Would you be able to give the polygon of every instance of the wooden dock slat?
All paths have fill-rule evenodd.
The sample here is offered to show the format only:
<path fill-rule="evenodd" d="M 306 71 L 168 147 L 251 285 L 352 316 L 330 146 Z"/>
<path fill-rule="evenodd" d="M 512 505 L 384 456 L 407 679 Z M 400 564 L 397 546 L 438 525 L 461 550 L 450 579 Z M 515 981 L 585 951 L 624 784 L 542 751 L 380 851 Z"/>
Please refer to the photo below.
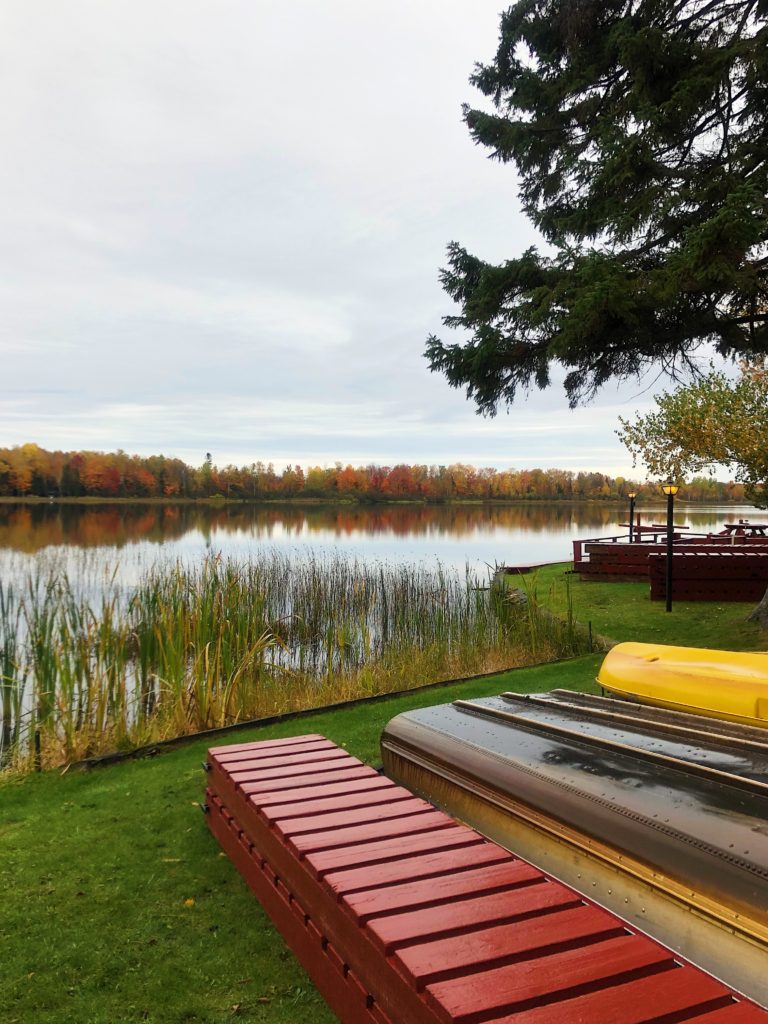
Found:
<path fill-rule="evenodd" d="M 368 1006 L 368 996 L 354 975 L 352 984 L 348 983 L 349 976 L 344 974 L 344 960 L 335 949 L 324 941 L 324 936 L 293 899 L 286 903 L 285 890 L 274 884 L 274 875 L 260 867 L 259 861 L 252 848 L 242 843 L 234 819 L 227 820 L 215 804 L 216 796 L 212 793 L 209 798 L 212 805 L 209 820 L 210 829 L 260 902 L 288 945 L 309 973 L 324 999 L 345 1024 L 395 1024 L 373 1001 Z"/>
<path fill-rule="evenodd" d="M 328 772 L 307 776 L 303 773 L 300 777 L 286 776 L 284 772 L 281 777 L 275 778 L 269 777 L 262 779 L 259 772 L 247 773 L 247 777 L 242 777 L 245 773 L 236 772 L 230 777 L 237 778 L 236 786 L 246 795 L 262 794 L 269 799 L 286 794 L 308 792 L 312 789 L 379 777 L 378 773 L 372 768 L 366 766 L 353 764 L 334 769 Z"/>
<path fill-rule="evenodd" d="M 402 799 L 387 803 L 380 803 L 351 810 L 326 811 L 299 817 L 292 817 L 285 819 L 278 817 L 274 819 L 274 825 L 287 840 L 300 836 L 329 831 L 340 830 L 349 826 L 359 825 L 361 828 L 370 824 L 384 822 L 393 818 L 405 819 L 411 816 L 432 813 L 435 808 L 421 798 L 404 795 Z"/>
<path fill-rule="evenodd" d="M 253 757 L 264 751 L 271 751 L 285 747 L 300 747 L 315 743 L 319 743 L 327 747 L 336 745 L 319 734 L 306 734 L 301 736 L 256 742 L 250 741 L 215 747 L 217 759 L 226 758 L 231 754 L 246 751 Z"/>
<path fill-rule="evenodd" d="M 514 888 L 457 901 L 449 898 L 435 906 L 398 913 L 392 913 L 369 922 L 369 931 L 386 956 L 410 943 L 423 942 L 425 936 L 459 935 L 471 930 L 498 924 L 509 924 L 583 904 L 579 895 L 565 890 L 561 886 L 553 885 L 546 879 L 537 879 L 539 884 L 529 885 L 523 893 Z"/>
<path fill-rule="evenodd" d="M 378 806 L 389 806 L 396 802 L 414 799 L 412 792 L 398 786 L 396 794 L 386 784 L 386 780 L 379 780 L 376 784 L 358 788 L 354 792 L 350 792 L 295 802 L 280 804 L 275 807 L 254 805 L 268 822 L 282 822 L 294 818 L 304 818 L 308 816 L 347 811 L 364 810 Z"/>
<path fill-rule="evenodd" d="M 671 1016 L 684 1012 L 684 1020 L 700 1024 L 707 1018 L 701 1016 L 697 1007 L 705 1014 L 714 1006 L 725 1003 L 729 997 L 723 994 L 721 985 L 709 977 L 702 978 L 700 972 L 690 967 L 681 967 L 647 977 L 601 988 L 596 991 L 561 1000 L 544 1007 L 531 1008 L 496 1019 L 493 1024 L 567 1024 L 591 1024 L 596 1020 L 605 1020 L 615 1024 L 650 1024 L 669 1021 Z"/>
<path fill-rule="evenodd" d="M 243 789 L 243 793 L 260 793 L 271 788 L 297 788 L 301 785 L 313 785 L 315 777 L 318 781 L 329 782 L 336 781 L 336 776 L 328 774 L 332 772 L 342 772 L 359 771 L 365 766 L 350 764 L 346 761 L 322 761 L 317 764 L 284 765 L 279 768 L 242 768 L 238 764 L 238 770 L 229 773 L 229 780 L 238 788 L 249 786 L 248 790 Z M 290 783 L 285 782 L 287 770 L 291 773 Z M 347 778 L 345 774 L 337 777 L 341 779 Z M 274 783 L 273 787 L 264 783 Z M 363 774 L 369 775 L 370 771 Z"/>
<path fill-rule="evenodd" d="M 458 911 L 463 900 L 485 894 L 496 896 L 543 881 L 541 873 L 537 868 L 508 854 L 492 862 L 476 865 L 471 863 L 466 870 L 445 872 L 441 874 L 385 887 L 374 887 L 351 892 L 346 895 L 344 905 L 357 923 L 362 924 L 375 920 L 383 915 L 423 909 L 446 903 Z"/>
<path fill-rule="evenodd" d="M 722 1008 L 703 1013 L 696 1018 L 696 1024 L 762 1024 L 763 1012 L 751 1005 L 742 1002 L 738 1003 L 734 1001 Z"/>
<path fill-rule="evenodd" d="M 239 764 L 236 771 L 231 772 L 230 777 L 235 786 L 240 786 L 256 780 L 262 788 L 265 782 L 273 782 L 278 783 L 285 779 L 286 771 L 290 769 L 291 779 L 294 785 L 298 785 L 300 780 L 303 785 L 308 784 L 307 779 L 312 780 L 316 778 L 322 781 L 332 781 L 332 777 L 328 777 L 331 772 L 347 771 L 356 766 L 349 765 L 344 761 L 337 761 L 322 761 L 314 764 L 310 763 L 298 764 L 263 769 L 259 768 L 257 773 L 252 766 L 241 768 Z M 248 792 L 257 792 L 251 788 Z"/>
<path fill-rule="evenodd" d="M 477 970 L 522 960 L 541 960 L 568 948 L 591 947 L 595 942 L 627 934 L 623 924 L 613 915 L 594 907 L 582 905 L 520 922 L 509 922 L 475 931 L 464 931 L 458 935 L 419 943 L 394 952 L 394 960 L 405 968 L 420 989 L 444 977 L 466 974 L 467 969 Z"/>
<path fill-rule="evenodd" d="M 237 787 L 247 797 L 251 797 L 251 802 L 260 808 L 278 805 L 295 805 L 317 799 L 350 796 L 357 794 L 370 792 L 376 789 L 386 789 L 388 781 L 380 776 L 371 768 L 371 770 L 330 782 L 326 780 L 315 786 L 304 785 L 284 788 L 259 787 L 259 784 L 244 783 Z"/>
<path fill-rule="evenodd" d="M 459 847 L 473 847 L 483 844 L 484 840 L 472 829 L 449 822 L 422 834 L 407 834 L 378 841 L 370 841 L 341 848 L 308 853 L 305 858 L 308 867 L 319 879 L 333 872 L 381 864 L 390 864 L 411 858 L 419 854 L 437 852 Z"/>
<path fill-rule="evenodd" d="M 308 751 L 275 757 L 254 758 L 242 753 L 233 756 L 233 760 L 222 762 L 233 772 L 249 771 L 255 769 L 260 772 L 272 769 L 285 769 L 303 765 L 317 766 L 329 762 L 342 762 L 357 761 L 345 752 L 331 746 L 329 749 L 321 748 L 313 748 Z"/>
<path fill-rule="evenodd" d="M 311 853 L 327 851 L 339 847 L 349 848 L 377 840 L 394 840 L 412 834 L 416 834 L 449 828 L 443 813 L 428 809 L 424 809 L 403 817 L 392 817 L 367 824 L 356 824 L 327 831 L 315 831 L 291 838 L 287 837 L 289 845 L 301 856 Z"/>
<path fill-rule="evenodd" d="M 345 754 L 335 759 L 315 735 L 277 753 L 258 744 L 209 751 L 211 769 L 206 794 L 210 828 L 344 1024 L 677 1024 L 768 1024 L 768 1014 L 598 906 Z"/>
<path fill-rule="evenodd" d="M 487 1020 L 501 1021 L 514 1020 L 513 1013 L 518 1013 L 542 1000 L 560 1004 L 558 1022 L 571 1021 L 563 1012 L 562 1001 L 578 992 L 580 987 L 617 984 L 616 979 L 629 979 L 641 971 L 673 969 L 674 963 L 671 953 L 638 935 L 613 938 L 601 943 L 557 953 L 543 960 L 539 958 L 432 984 L 427 989 L 428 1001 L 438 1013 L 441 1020 L 453 1024 L 471 1024 L 480 1016 Z M 616 1019 L 593 1017 L 590 1024 L 603 1020 L 608 1024 L 617 1024 Z"/>
<path fill-rule="evenodd" d="M 486 843 L 482 845 L 466 847 L 411 857 L 381 865 L 375 865 L 342 870 L 326 875 L 321 881 L 337 898 L 357 891 L 423 879 L 429 879 L 441 876 L 447 872 L 467 870 L 481 864 L 491 864 L 505 859 L 498 847 Z"/>

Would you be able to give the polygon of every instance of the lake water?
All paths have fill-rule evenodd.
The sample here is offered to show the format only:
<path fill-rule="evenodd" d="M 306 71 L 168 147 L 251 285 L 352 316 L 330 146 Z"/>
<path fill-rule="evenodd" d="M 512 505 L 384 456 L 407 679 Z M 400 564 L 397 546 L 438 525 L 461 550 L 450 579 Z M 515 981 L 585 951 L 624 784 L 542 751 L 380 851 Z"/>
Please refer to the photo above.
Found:
<path fill-rule="evenodd" d="M 432 627 L 444 631 L 449 620 L 458 624 L 445 647 L 474 651 L 480 622 L 493 652 L 498 622 L 472 580 L 464 580 L 465 566 L 481 584 L 495 565 L 570 560 L 573 540 L 625 533 L 626 507 L 604 504 L 300 506 L 112 504 L 86 505 L 0 505 L 0 662 L 12 665 L 2 675 L 19 681 L 3 689 L 3 720 L 0 724 L 0 761 L 11 748 L 27 750 L 36 707 L 45 722 L 59 721 L 57 735 L 70 735 L 72 722 L 80 722 L 81 707 L 94 707 L 92 691 L 116 693 L 119 699 L 105 702 L 125 730 L 133 729 L 148 693 L 156 699 L 156 679 L 173 679 L 179 660 L 163 662 L 164 652 L 207 650 L 214 639 L 264 585 L 265 623 L 277 622 L 288 640 L 294 626 L 298 640 L 276 650 L 279 665 L 313 667 L 316 678 L 326 680 L 327 658 L 361 667 L 384 631 L 405 620 L 416 632 L 412 650 L 423 650 Z M 140 608 L 153 608 L 155 589 L 135 613 L 135 585 L 153 565 L 181 561 L 192 568 L 215 553 L 244 562 L 262 554 L 268 573 L 236 595 L 226 614 L 207 619 L 202 602 L 193 599 L 185 616 L 171 617 L 176 641 L 158 644 L 150 612 L 147 620 Z M 738 518 L 765 519 L 756 509 L 731 507 L 680 509 L 675 521 L 697 532 L 717 531 Z M 139 684 L 138 663 L 125 655 L 139 631 L 154 652 L 147 678 Z M 361 568 L 348 565 L 349 557 L 377 565 L 371 576 L 385 596 L 372 604 Z M 664 507 L 640 509 L 645 523 L 664 520 Z M 202 622 L 203 634 L 185 632 L 191 622 Z M 200 658 L 188 656 L 187 672 L 200 665 Z M 246 717 L 271 712 L 249 705 Z M 43 640 L 26 646 L 30 629 Z M 176 681 L 178 694 L 198 692 Z M 405 614 L 408 595 L 418 614 Z M 36 660 L 40 647 L 55 657 Z M 482 661 L 465 672 L 488 670 Z M 397 578 L 407 576 L 405 591 Z M 379 571 L 382 562 L 394 571 Z M 474 641 L 466 645 L 467 628 Z M 210 683 L 206 662 L 205 685 Z"/>
<path fill-rule="evenodd" d="M 92 568 L 117 569 L 124 584 L 158 561 L 168 559 L 195 563 L 213 552 L 242 559 L 267 546 L 302 557 L 310 550 L 317 554 L 344 553 L 368 560 L 425 562 L 463 570 L 466 565 L 483 575 L 487 566 L 571 559 L 571 540 L 627 532 L 618 525 L 626 521 L 627 508 L 621 505 L 542 503 L 518 505 L 374 505 L 229 505 L 225 506 L 136 504 L 62 505 L 0 505 L 0 578 L 10 579 L 55 556 L 64 565 L 82 564 L 85 549 Z M 675 522 L 697 532 L 719 531 L 724 523 L 744 518 L 763 522 L 767 515 L 748 506 L 694 506 L 677 505 Z M 639 509 L 643 522 L 664 522 L 665 510 L 663 503 Z"/>

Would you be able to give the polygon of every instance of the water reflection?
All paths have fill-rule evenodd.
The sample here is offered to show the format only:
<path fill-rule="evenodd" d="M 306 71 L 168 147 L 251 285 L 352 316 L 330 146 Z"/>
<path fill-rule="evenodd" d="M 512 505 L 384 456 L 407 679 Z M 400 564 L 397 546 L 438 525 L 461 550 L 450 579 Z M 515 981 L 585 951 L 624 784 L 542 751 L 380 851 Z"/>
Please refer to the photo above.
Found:
<path fill-rule="evenodd" d="M 560 534 L 567 537 L 613 532 L 625 516 L 622 506 L 537 503 L 517 506 L 469 505 L 430 506 L 426 505 L 308 505 L 170 505 L 108 504 L 89 506 L 58 504 L 32 505 L 0 505 L 0 548 L 31 554 L 48 547 L 70 546 L 84 548 L 106 546 L 119 548 L 137 542 L 164 545 L 194 533 L 209 543 L 220 544 L 227 536 L 244 535 L 260 541 L 315 538 L 322 540 L 337 537 L 443 537 L 462 538 L 501 531 Z M 746 512 L 744 508 L 682 509 L 676 519 L 688 522 L 694 530 L 710 530 Z M 644 520 L 658 519 L 664 512 L 660 510 L 646 510 Z"/>
<path fill-rule="evenodd" d="M 74 505 L 70 504 L 0 505 L 0 578 L 21 580 L 34 564 L 55 562 L 79 575 L 86 550 L 93 569 L 109 575 L 116 570 L 123 585 L 133 584 L 152 564 L 169 559 L 194 564 L 213 552 L 248 561 L 269 545 L 301 558 L 310 549 L 317 554 L 338 552 L 367 561 L 410 563 L 425 561 L 461 570 L 466 566 L 483 576 L 494 565 L 571 560 L 573 539 L 622 534 L 626 509 L 616 504 L 556 503 L 539 502 L 522 505 L 327 505 L 271 504 L 267 505 L 127 504 Z M 688 524 L 693 531 L 715 531 L 738 517 L 759 519 L 761 514 L 749 508 L 734 506 L 680 511 L 677 522 Z M 645 522 L 663 520 L 664 510 L 643 509 Z"/>

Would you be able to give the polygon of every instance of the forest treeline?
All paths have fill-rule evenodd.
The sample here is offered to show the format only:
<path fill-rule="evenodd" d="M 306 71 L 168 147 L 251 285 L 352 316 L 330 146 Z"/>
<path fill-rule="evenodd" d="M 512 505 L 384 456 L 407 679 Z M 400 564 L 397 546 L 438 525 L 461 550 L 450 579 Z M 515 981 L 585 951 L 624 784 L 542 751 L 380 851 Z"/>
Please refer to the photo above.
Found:
<path fill-rule="evenodd" d="M 478 468 L 458 463 L 447 465 L 408 465 L 355 467 L 338 463 L 331 467 L 290 465 L 278 473 L 271 463 L 256 462 L 245 466 L 216 466 L 209 454 L 200 468 L 160 455 L 142 457 L 121 451 L 110 453 L 87 451 L 48 451 L 32 443 L 0 449 L 0 497 L 96 498 L 222 498 L 238 500 L 313 498 L 370 501 L 403 500 L 445 501 L 466 499 L 485 500 L 624 500 L 633 489 L 641 496 L 658 497 L 658 486 L 595 472 L 577 472 L 559 469 L 507 469 Z M 701 476 L 685 484 L 680 497 L 690 501 L 741 502 L 744 498 L 742 485 Z"/>

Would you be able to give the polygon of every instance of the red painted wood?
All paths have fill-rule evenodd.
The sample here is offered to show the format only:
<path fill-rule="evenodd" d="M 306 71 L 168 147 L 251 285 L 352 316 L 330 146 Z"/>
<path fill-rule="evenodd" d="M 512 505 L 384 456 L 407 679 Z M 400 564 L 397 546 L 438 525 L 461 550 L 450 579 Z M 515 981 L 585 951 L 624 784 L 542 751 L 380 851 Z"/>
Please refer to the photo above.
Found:
<path fill-rule="evenodd" d="M 691 1015 L 684 1018 L 688 1024 L 702 1024 L 702 1018 L 696 1008 L 700 1007 L 704 1013 L 714 1003 L 723 1002 L 729 998 L 720 983 L 691 967 L 678 967 L 648 977 L 609 986 L 593 992 L 559 1000 L 544 1007 L 532 1007 L 494 1019 L 494 1024 L 561 1024 L 592 1024 L 596 1021 L 608 1021 L 612 1024 L 650 1024 L 655 1021 L 668 1019 L 668 1015 L 687 1011 Z"/>
<path fill-rule="evenodd" d="M 320 886 L 258 813 L 249 814 L 250 805 L 239 796 L 237 805 L 238 821 L 251 832 L 261 855 L 278 867 L 276 875 L 283 879 L 331 944 L 344 953 L 344 959 L 378 1001 L 380 1007 L 398 1024 L 407 1021 L 417 1024 L 435 1024 L 435 1018 L 413 988 L 382 958 L 375 955 L 375 949 L 365 933 L 356 928 L 353 936 L 349 935 L 350 922 L 324 887 Z"/>
<path fill-rule="evenodd" d="M 318 877 L 337 871 L 395 862 L 420 854 L 442 851 L 450 848 L 480 845 L 484 842 L 474 830 L 451 823 L 446 827 L 436 828 L 424 834 L 399 836 L 379 841 L 366 842 L 340 848 L 306 853 L 306 866 Z"/>
<path fill-rule="evenodd" d="M 518 859 L 347 756 L 329 758 L 327 747 L 289 756 L 293 763 L 281 765 L 238 748 L 236 760 L 226 764 L 211 750 L 210 827 L 287 938 L 344 1024 L 676 1024 L 768 1024 L 768 1015 L 693 967 L 681 966 L 674 955 L 526 862 Z M 234 777 L 252 774 L 251 779 L 236 787 Z"/>
<path fill-rule="evenodd" d="M 529 920 L 489 927 L 396 950 L 394 960 L 414 979 L 418 988 L 460 972 L 466 973 L 467 968 L 490 967 L 497 963 L 548 957 L 570 947 L 582 948 L 600 939 L 618 937 L 626 933 L 623 924 L 614 916 L 595 907 L 581 905 L 576 907 Z"/>
<path fill-rule="evenodd" d="M 480 845 L 421 855 L 393 862 L 349 869 L 330 873 L 323 878 L 323 883 L 337 898 L 346 894 L 402 882 L 439 877 L 448 872 L 466 870 L 482 864 L 489 864 L 508 859 L 508 855 L 492 844 L 486 843 Z"/>
<path fill-rule="evenodd" d="M 298 778 L 283 774 L 282 777 L 262 779 L 258 772 L 250 773 L 250 777 L 240 777 L 243 773 L 234 773 L 230 778 L 238 777 L 236 785 L 245 795 L 264 794 L 270 795 L 291 793 L 298 794 L 318 786 L 329 786 L 336 783 L 344 783 L 361 779 L 378 777 L 378 773 L 368 766 L 352 764 L 318 774 L 316 783 L 311 777 L 302 776 Z M 294 799 L 302 799 L 297 794 Z M 309 799 L 313 794 L 309 793 Z"/>
<path fill-rule="evenodd" d="M 282 761 L 288 762 L 294 759 L 320 757 L 330 754 L 337 756 L 351 756 L 327 740 L 319 740 L 303 743 L 264 750 L 254 750 L 252 744 L 229 753 L 219 754 L 220 748 L 213 748 L 209 753 L 212 759 L 222 765 L 234 770 L 238 764 L 245 762 L 254 762 L 267 763 L 271 761 L 278 762 Z"/>
<path fill-rule="evenodd" d="M 384 805 L 388 806 L 398 801 L 413 799 L 413 794 L 401 787 L 386 786 L 387 779 L 381 779 L 374 785 L 358 788 L 354 793 L 348 792 L 336 796 L 319 798 L 273 807 L 263 806 L 259 809 L 266 821 L 282 823 L 292 818 L 304 819 L 311 815 L 318 815 L 324 813 L 367 811 L 374 807 Z"/>
<path fill-rule="evenodd" d="M 217 756 L 244 751 L 252 753 L 271 750 L 282 747 L 300 746 L 304 744 L 322 741 L 323 745 L 332 743 L 320 734 L 306 734 L 304 735 L 272 740 L 255 742 L 251 741 L 228 745 L 224 745 L 211 748 L 211 752 Z"/>
<path fill-rule="evenodd" d="M 266 769 L 260 766 L 255 767 L 242 768 L 238 765 L 237 770 L 230 773 L 231 780 L 237 786 L 251 782 L 280 781 L 286 779 L 286 773 L 290 771 L 290 778 L 295 785 L 302 784 L 307 785 L 306 780 L 328 775 L 327 773 L 348 770 L 352 768 L 359 769 L 349 758 L 342 761 L 324 761 L 313 763 L 297 764 Z"/>
<path fill-rule="evenodd" d="M 763 1024 L 766 1016 L 765 1012 L 752 1004 L 733 1001 L 721 1009 L 705 1012 L 693 1018 L 693 1024 Z"/>
<path fill-rule="evenodd" d="M 427 999 L 442 1021 L 454 1024 L 471 1024 L 481 1016 L 486 1020 L 514 1020 L 513 1011 L 520 1012 L 525 1008 L 532 1009 L 537 1001 L 556 1002 L 576 994 L 580 986 L 607 984 L 622 976 L 628 979 L 639 972 L 653 969 L 674 968 L 672 954 L 643 936 L 631 935 L 611 939 L 607 941 L 562 952 L 435 983 L 427 987 Z M 560 1007 L 558 1022 L 572 1024 Z M 620 1024 L 616 1019 L 602 1018 L 601 1024 Z M 600 1018 L 593 1018 L 592 1024 L 596 1024 Z M 520 1020 L 530 1024 L 521 1015 Z"/>
<path fill-rule="evenodd" d="M 344 905 L 357 923 L 362 924 L 385 915 L 410 910 L 421 910 L 450 901 L 450 905 L 458 910 L 463 899 L 485 893 L 497 896 L 506 890 L 540 881 L 542 877 L 540 870 L 503 852 L 494 863 L 487 863 L 477 866 L 477 861 L 471 862 L 466 870 L 453 869 L 434 876 L 380 888 L 375 887 L 349 893 L 345 896 Z"/>
<path fill-rule="evenodd" d="M 497 892 L 459 901 L 450 898 L 435 906 L 381 917 L 369 922 L 369 929 L 376 943 L 387 956 L 396 948 L 415 942 L 423 942 L 425 937 L 464 933 L 483 925 L 487 926 L 518 921 L 583 904 L 581 896 L 543 878 L 539 884 Z"/>
<path fill-rule="evenodd" d="M 289 845 L 301 857 L 307 854 L 342 847 L 349 848 L 353 845 L 383 839 L 394 840 L 412 834 L 449 828 L 450 823 L 442 812 L 425 809 L 405 817 L 390 818 L 366 824 L 358 824 L 326 831 L 314 832 L 287 839 Z"/>
<path fill-rule="evenodd" d="M 229 761 L 217 758 L 218 763 L 224 766 L 232 773 L 251 770 L 266 771 L 273 769 L 291 769 L 303 765 L 316 766 L 328 762 L 347 762 L 359 764 L 360 762 L 345 752 L 331 746 L 329 749 L 313 749 L 299 753 L 273 757 L 249 757 L 245 754 L 233 755 L 233 760 Z"/>
<path fill-rule="evenodd" d="M 258 898 L 287 943 L 297 956 L 328 1004 L 343 1024 L 391 1024 L 390 1020 L 369 996 L 356 977 L 343 976 L 343 962 L 334 949 L 326 944 L 324 937 L 311 921 L 305 922 L 305 915 L 292 906 L 286 906 L 285 900 L 279 889 L 272 884 L 268 876 L 259 866 L 258 860 L 239 840 L 236 823 L 227 820 L 215 805 L 216 795 L 210 792 L 208 799 L 211 809 L 209 823 L 211 830 Z M 419 1024 L 432 1019 L 426 1015 Z"/>
<path fill-rule="evenodd" d="M 391 1018 L 385 1014 L 378 1004 L 375 1001 L 368 1011 L 374 1024 L 395 1024 Z"/>
<path fill-rule="evenodd" d="M 425 801 L 414 797 L 410 799 L 405 795 L 395 801 L 372 805 L 351 810 L 329 811 L 285 820 L 281 818 L 276 818 L 274 824 L 283 836 L 290 838 L 339 829 L 356 825 L 363 826 L 396 818 L 406 819 L 411 816 L 433 811 L 432 806 Z"/>
<path fill-rule="evenodd" d="M 305 801 L 365 793 L 387 787 L 389 780 L 383 778 L 371 769 L 366 773 L 362 773 L 353 777 L 348 776 L 338 781 L 330 782 L 326 781 L 316 786 L 302 786 L 297 788 L 273 789 L 255 786 L 255 791 L 251 789 L 251 784 L 241 785 L 238 789 L 247 797 L 253 793 L 251 802 L 260 809 L 273 805 L 284 804 L 295 805 Z"/>

